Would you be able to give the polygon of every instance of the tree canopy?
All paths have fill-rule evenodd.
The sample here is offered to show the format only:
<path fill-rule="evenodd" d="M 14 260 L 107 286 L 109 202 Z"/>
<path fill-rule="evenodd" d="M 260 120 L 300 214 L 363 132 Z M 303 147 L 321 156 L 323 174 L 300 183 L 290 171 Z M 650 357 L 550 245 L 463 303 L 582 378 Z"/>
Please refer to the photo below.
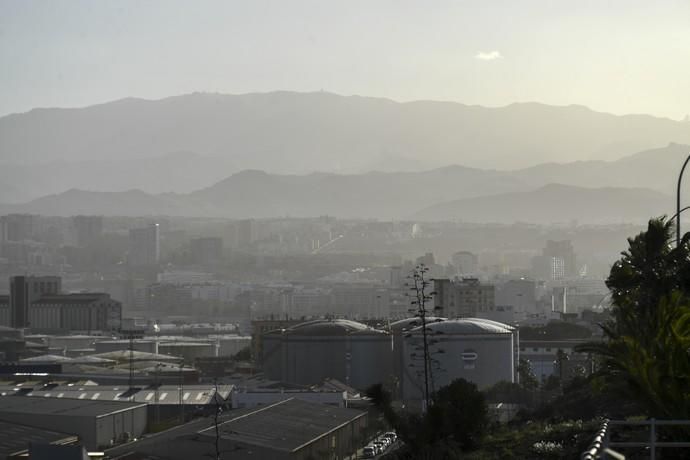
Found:
<path fill-rule="evenodd" d="M 640 404 L 650 417 L 690 419 L 690 279 L 689 234 L 684 235 L 678 246 L 673 246 L 673 225 L 661 218 L 650 220 L 646 231 L 628 240 L 629 248 L 613 266 L 607 284 L 613 294 L 612 320 L 602 326 L 607 341 L 600 343 L 592 343 L 581 347 L 580 351 L 593 353 L 601 358 L 600 381 L 612 391 L 620 392 Z"/>

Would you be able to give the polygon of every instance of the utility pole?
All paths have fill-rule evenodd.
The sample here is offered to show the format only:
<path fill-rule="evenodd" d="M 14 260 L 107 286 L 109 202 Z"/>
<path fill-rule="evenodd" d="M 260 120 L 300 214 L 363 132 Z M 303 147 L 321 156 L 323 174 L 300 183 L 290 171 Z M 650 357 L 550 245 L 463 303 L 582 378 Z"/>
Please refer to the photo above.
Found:
<path fill-rule="evenodd" d="M 690 155 L 688 155 L 680 171 L 677 183 L 676 206 L 676 247 L 680 246 L 681 232 L 680 218 L 681 210 L 680 204 L 681 186 L 682 180 L 685 168 L 690 160 Z"/>
<path fill-rule="evenodd" d="M 180 363 L 180 378 L 179 395 L 180 411 L 181 419 L 181 423 L 184 423 L 184 403 L 183 398 L 184 392 L 183 383 L 184 385 L 184 380 L 183 367 L 184 361 L 183 359 Z"/>

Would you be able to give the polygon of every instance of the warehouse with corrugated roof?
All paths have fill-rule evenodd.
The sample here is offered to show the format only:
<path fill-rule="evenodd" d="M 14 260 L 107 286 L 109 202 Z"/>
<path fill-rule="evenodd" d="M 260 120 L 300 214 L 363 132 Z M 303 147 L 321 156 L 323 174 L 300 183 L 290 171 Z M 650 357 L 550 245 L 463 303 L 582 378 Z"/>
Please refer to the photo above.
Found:
<path fill-rule="evenodd" d="M 147 425 L 147 404 L 137 403 L 76 399 L 12 396 L 1 396 L 0 401 L 0 421 L 16 423 L 43 429 L 64 432 L 78 436 L 85 447 L 91 451 L 139 437 L 145 432 Z"/>

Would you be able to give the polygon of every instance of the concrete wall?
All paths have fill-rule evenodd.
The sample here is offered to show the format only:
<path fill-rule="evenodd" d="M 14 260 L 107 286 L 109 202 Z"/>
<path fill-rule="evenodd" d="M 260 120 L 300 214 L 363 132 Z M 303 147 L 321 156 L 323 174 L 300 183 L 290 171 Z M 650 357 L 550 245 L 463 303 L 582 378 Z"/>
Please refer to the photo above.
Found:
<path fill-rule="evenodd" d="M 127 432 L 130 439 L 134 437 L 138 438 L 146 431 L 147 421 L 147 405 L 142 406 L 113 413 L 96 418 L 94 428 L 95 440 L 97 448 L 109 446 L 113 439 L 116 444 L 120 441 Z"/>

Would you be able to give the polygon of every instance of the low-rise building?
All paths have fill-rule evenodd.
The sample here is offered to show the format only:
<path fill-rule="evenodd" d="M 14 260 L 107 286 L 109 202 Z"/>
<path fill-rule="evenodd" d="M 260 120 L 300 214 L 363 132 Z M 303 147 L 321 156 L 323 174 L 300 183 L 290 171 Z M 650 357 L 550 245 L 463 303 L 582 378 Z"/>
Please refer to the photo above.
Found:
<path fill-rule="evenodd" d="M 44 295 L 32 303 L 29 309 L 29 326 L 32 331 L 84 331 L 88 333 L 95 331 L 113 331 L 119 329 L 122 319 L 122 307 L 120 302 L 111 299 L 109 295 L 104 293 L 79 293 L 70 294 Z"/>
<path fill-rule="evenodd" d="M 133 403 L 113 401 L 96 401 L 80 399 L 10 396 L 1 396 L 0 401 L 0 420 L 29 426 L 45 430 L 60 431 L 79 436 L 84 446 L 91 450 L 99 449 L 139 437 L 146 431 L 147 421 L 147 405 L 142 403 Z"/>

